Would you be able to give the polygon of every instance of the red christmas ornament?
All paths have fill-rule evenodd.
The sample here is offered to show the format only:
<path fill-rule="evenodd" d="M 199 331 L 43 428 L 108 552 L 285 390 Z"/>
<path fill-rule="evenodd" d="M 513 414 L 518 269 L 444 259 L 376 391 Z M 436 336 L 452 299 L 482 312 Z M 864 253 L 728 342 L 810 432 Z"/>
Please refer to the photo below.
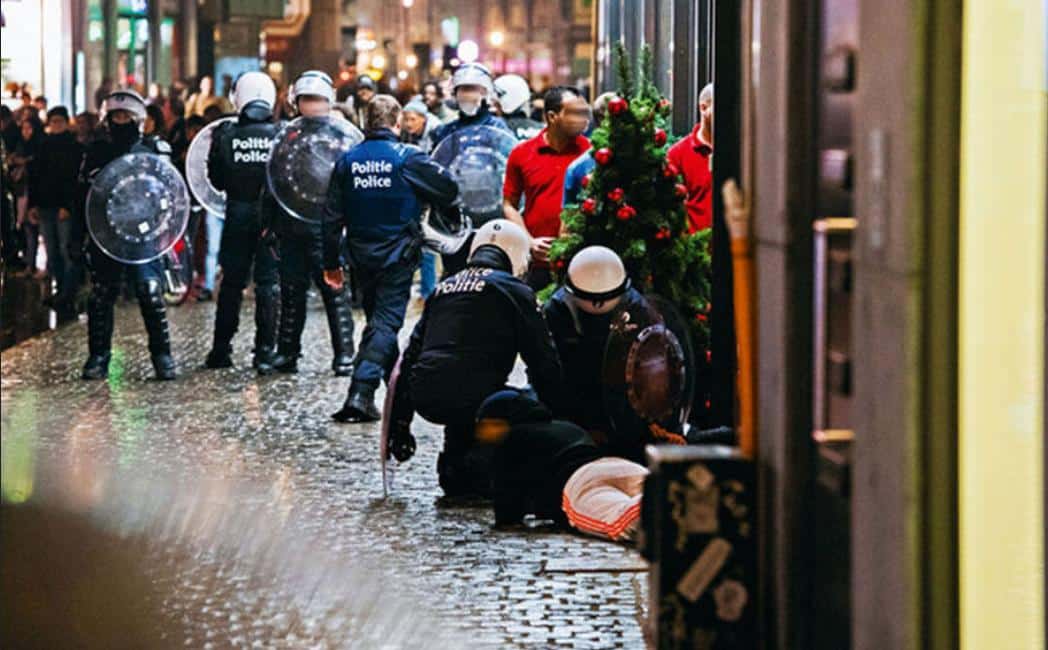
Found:
<path fill-rule="evenodd" d="M 587 188 L 590 183 L 591 179 L 591 175 L 584 175 L 580 182 L 582 188 Z"/>
<path fill-rule="evenodd" d="M 613 115 L 618 115 L 624 112 L 628 109 L 628 103 L 623 97 L 615 97 L 608 102 L 608 110 Z"/>
<path fill-rule="evenodd" d="M 603 166 L 608 164 L 612 158 L 612 153 L 610 149 L 606 148 L 601 148 L 594 153 L 594 159 L 599 165 Z"/>
<path fill-rule="evenodd" d="M 655 237 L 658 240 L 663 240 L 671 238 L 671 231 L 667 228 L 663 227 L 656 232 Z"/>
<path fill-rule="evenodd" d="M 654 141 L 656 146 L 661 147 L 666 144 L 668 138 L 667 134 L 665 130 L 660 128 L 656 128 L 654 135 Z"/>
<path fill-rule="evenodd" d="M 566 265 L 565 261 L 563 259 L 559 259 L 554 262 L 556 269 L 563 269 Z"/>
<path fill-rule="evenodd" d="M 627 221 L 633 218 L 636 214 L 636 210 L 631 206 L 627 204 L 622 206 L 617 210 L 616 215 L 619 220 L 623 221 Z"/>
<path fill-rule="evenodd" d="M 659 109 L 664 112 L 668 112 L 671 106 L 671 102 L 665 98 L 659 99 L 658 105 Z"/>
<path fill-rule="evenodd" d="M 678 176 L 680 172 L 678 168 L 674 163 L 668 162 L 663 169 L 663 173 L 664 177 L 669 178 L 674 178 Z"/>
<path fill-rule="evenodd" d="M 622 201 L 624 194 L 624 190 L 621 188 L 615 188 L 607 193 L 607 198 L 612 201 L 617 203 Z"/>
<path fill-rule="evenodd" d="M 676 184 L 674 189 L 675 195 L 679 198 L 685 198 L 688 192 L 686 186 L 681 183 Z"/>
<path fill-rule="evenodd" d="M 591 215 L 595 213 L 596 209 L 596 201 L 592 198 L 588 198 L 583 201 L 581 207 L 581 211 L 587 215 Z"/>

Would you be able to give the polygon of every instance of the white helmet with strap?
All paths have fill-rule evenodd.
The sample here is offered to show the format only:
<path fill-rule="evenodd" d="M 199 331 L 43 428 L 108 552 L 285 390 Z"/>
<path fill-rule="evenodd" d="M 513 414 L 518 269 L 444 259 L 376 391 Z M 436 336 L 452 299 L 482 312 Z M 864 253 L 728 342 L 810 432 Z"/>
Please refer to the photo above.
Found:
<path fill-rule="evenodd" d="M 330 104 L 335 103 L 335 92 L 332 79 L 327 73 L 317 70 L 309 70 L 301 74 L 293 84 L 291 92 L 291 102 L 297 105 L 298 98 L 305 96 L 313 96 L 323 98 Z"/>
<path fill-rule="evenodd" d="M 517 112 L 531 99 L 531 92 L 527 82 L 523 77 L 515 74 L 506 74 L 494 79 L 494 87 L 498 100 L 503 112 L 508 115 Z"/>
<path fill-rule="evenodd" d="M 136 91 L 128 89 L 121 89 L 113 92 L 106 97 L 103 106 L 103 119 L 111 113 L 117 111 L 122 110 L 128 112 L 136 122 L 140 124 L 144 122 L 146 115 L 146 104 L 144 100 Z"/>
<path fill-rule="evenodd" d="M 249 104 L 255 102 L 264 103 L 269 110 L 274 107 L 276 99 L 276 89 L 272 78 L 267 74 L 260 71 L 249 71 L 240 75 L 234 83 L 233 91 L 234 105 L 239 113 Z"/>
<path fill-rule="evenodd" d="M 470 250 L 470 257 L 482 246 L 490 245 L 501 249 L 508 257 L 511 263 L 513 276 L 521 277 L 527 271 L 530 260 L 530 253 L 531 239 L 528 233 L 518 225 L 506 219 L 496 219 L 486 223 L 476 231 Z"/>
<path fill-rule="evenodd" d="M 485 89 L 489 98 L 493 97 L 495 93 L 492 74 L 484 65 L 473 62 L 463 64 L 457 68 L 453 74 L 451 82 L 453 95 L 455 90 L 461 86 L 479 86 Z"/>
<path fill-rule="evenodd" d="M 596 315 L 608 313 L 617 306 L 623 295 L 630 289 L 630 282 L 623 263 L 619 255 L 609 248 L 601 246 L 590 246 L 577 252 L 569 264 L 565 288 L 575 304 L 585 312 Z"/>

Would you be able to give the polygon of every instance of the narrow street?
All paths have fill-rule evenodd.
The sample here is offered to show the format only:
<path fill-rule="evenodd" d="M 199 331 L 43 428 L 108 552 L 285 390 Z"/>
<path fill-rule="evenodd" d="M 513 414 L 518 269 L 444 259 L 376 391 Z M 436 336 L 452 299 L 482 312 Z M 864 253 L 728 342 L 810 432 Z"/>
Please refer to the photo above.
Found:
<path fill-rule="evenodd" d="M 441 430 L 416 419 L 419 454 L 397 473 L 391 495 L 383 499 L 376 425 L 337 425 L 328 417 L 342 402 L 347 381 L 331 376 L 329 336 L 320 303 L 311 303 L 299 375 L 259 378 L 250 367 L 251 317 L 245 310 L 235 350 L 237 367 L 215 372 L 200 369 L 210 343 L 213 302 L 169 309 L 180 378 L 174 382 L 154 382 L 137 305 L 119 306 L 109 381 L 88 383 L 78 379 L 85 352 L 85 324 L 73 323 L 5 351 L 2 356 L 2 488 L 5 501 L 83 517 L 106 534 L 117 536 L 147 569 L 150 596 L 169 639 L 188 647 L 388 647 L 435 648 L 486 647 L 643 648 L 641 620 L 648 604 L 645 565 L 634 551 L 609 543 L 537 528 L 495 532 L 487 505 L 442 503 L 435 468 Z M 357 313 L 357 337 L 362 329 L 362 314 Z"/>

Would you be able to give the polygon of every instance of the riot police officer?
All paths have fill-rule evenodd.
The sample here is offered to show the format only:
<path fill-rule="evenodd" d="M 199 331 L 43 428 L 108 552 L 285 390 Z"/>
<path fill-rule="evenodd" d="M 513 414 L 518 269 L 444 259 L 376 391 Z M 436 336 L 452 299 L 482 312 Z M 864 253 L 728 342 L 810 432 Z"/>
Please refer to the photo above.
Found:
<path fill-rule="evenodd" d="M 515 74 L 506 74 L 495 79 L 493 84 L 502 116 L 508 126 L 518 140 L 522 142 L 538 135 L 544 127 L 542 123 L 530 118 L 529 113 L 531 92 L 527 82 L 523 77 Z"/>
<path fill-rule="evenodd" d="M 208 159 L 208 175 L 214 187 L 227 195 L 225 222 L 220 245 L 219 260 L 223 273 L 216 310 L 213 344 L 206 361 L 207 368 L 223 368 L 232 366 L 232 339 L 238 328 L 242 296 L 252 272 L 255 286 L 255 340 L 253 364 L 260 374 L 272 373 L 272 358 L 275 352 L 278 300 L 278 270 L 274 243 L 263 228 L 259 206 L 266 179 L 266 166 L 272 139 L 277 129 L 272 113 L 277 91 L 269 76 L 261 72 L 248 72 L 237 78 L 234 87 L 234 100 L 239 116 L 236 122 L 227 122 L 215 131 Z"/>
<path fill-rule="evenodd" d="M 529 379 L 540 401 L 557 410 L 563 395 L 560 364 L 533 290 L 520 279 L 529 264 L 530 237 L 522 228 L 504 219 L 490 221 L 476 232 L 466 268 L 438 284 L 414 330 L 402 358 L 390 416 L 390 436 L 395 445 L 410 437 L 410 424 L 415 411 L 431 422 L 445 425 L 444 449 L 438 461 L 439 481 L 448 496 L 470 493 L 490 496 L 490 448 L 474 444 L 474 420 L 479 406 L 487 397 L 504 388 L 519 354 L 527 366 Z"/>
<path fill-rule="evenodd" d="M 439 144 L 443 139 L 461 129 L 473 126 L 488 126 L 505 130 L 512 133 L 506 122 L 491 111 L 491 104 L 496 95 L 492 74 L 486 67 L 478 63 L 467 63 L 458 67 L 453 74 L 451 82 L 453 95 L 459 107 L 459 118 L 434 129 L 431 134 L 431 148 Z"/>
<path fill-rule="evenodd" d="M 306 317 L 307 291 L 311 277 L 320 291 L 326 311 L 331 337 L 333 356 L 332 368 L 336 376 L 349 376 L 352 372 L 354 348 L 353 336 L 354 328 L 348 288 L 344 286 L 338 289 L 331 288 L 323 281 L 323 259 L 319 224 L 289 217 L 267 191 L 264 207 L 267 213 L 266 221 L 274 227 L 280 241 L 280 260 L 279 265 L 281 300 L 277 354 L 273 361 L 274 368 L 280 372 L 291 373 L 297 372 L 297 362 L 301 348 L 301 339 Z M 330 115 L 335 93 L 331 78 L 325 73 L 318 71 L 306 71 L 293 84 L 291 99 L 300 116 L 312 119 L 339 119 Z"/>
<path fill-rule="evenodd" d="M 383 379 L 387 380 L 398 355 L 398 333 L 403 324 L 413 276 L 421 257 L 422 233 L 420 222 L 424 202 L 449 209 L 458 195 L 458 187 L 450 174 L 416 146 L 399 142 L 400 105 L 392 96 L 378 95 L 368 104 L 366 140 L 346 153 L 338 162 L 331 178 L 323 227 L 325 280 L 335 288 L 342 284 L 339 250 L 344 228 L 351 263 L 361 291 L 367 323 L 363 333 L 347 398 L 343 408 L 332 416 L 340 422 L 378 421 L 380 415 L 374 403 L 374 392 Z"/>
<path fill-rule="evenodd" d="M 162 287 L 163 265 L 159 259 L 142 264 L 125 264 L 104 253 L 92 238 L 85 244 L 85 257 L 92 284 L 87 310 L 89 355 L 81 373 L 84 380 L 107 378 L 114 322 L 114 307 L 124 276 L 133 284 L 147 332 L 149 350 L 157 379 L 170 380 L 176 378 L 176 368 L 171 354 L 169 333 Z M 106 135 L 90 144 L 85 153 L 79 176 L 80 205 L 83 205 L 93 178 L 110 162 L 128 153 L 151 153 L 170 156 L 171 146 L 155 136 L 143 137 L 141 129 L 146 117 L 145 101 L 133 90 L 119 90 L 107 96 L 103 105 Z"/>
<path fill-rule="evenodd" d="M 601 246 L 590 246 L 576 253 L 569 264 L 565 286 L 558 289 L 547 303 L 544 310 L 564 372 L 565 388 L 572 398 L 557 415 L 586 429 L 612 454 L 643 463 L 643 446 L 635 443 L 637 438 L 621 439 L 614 435 L 603 401 L 602 373 L 613 311 L 618 307 L 645 304 L 645 298 L 632 287 L 621 258 L 611 249 Z"/>

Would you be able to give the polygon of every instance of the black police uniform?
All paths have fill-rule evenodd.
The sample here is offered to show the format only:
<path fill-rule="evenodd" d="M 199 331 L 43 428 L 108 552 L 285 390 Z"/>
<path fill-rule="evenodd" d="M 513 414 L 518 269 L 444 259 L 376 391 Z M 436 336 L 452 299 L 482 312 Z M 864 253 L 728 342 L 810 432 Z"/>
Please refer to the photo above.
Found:
<path fill-rule="evenodd" d="M 486 126 L 502 130 L 515 135 L 513 131 L 502 118 L 490 112 L 485 100 L 475 115 L 471 116 L 461 113 L 458 119 L 437 127 L 427 136 L 430 140 L 429 149 L 433 150 L 441 141 L 458 131 L 467 128 L 477 126 Z M 472 242 L 471 235 L 458 252 L 451 254 L 441 254 L 443 277 L 447 278 L 465 268 Z M 449 223 L 456 223 L 455 219 L 448 219 Z M 478 227 L 483 224 L 475 223 L 474 228 Z"/>
<path fill-rule="evenodd" d="M 449 208 L 457 196 L 458 188 L 450 174 L 417 147 L 399 142 L 397 137 L 389 128 L 368 131 L 365 141 L 350 150 L 337 162 L 330 184 L 324 222 L 324 268 L 333 269 L 340 267 L 340 247 L 344 228 L 346 248 L 361 292 L 367 323 L 362 336 L 347 400 L 342 410 L 332 416 L 338 421 L 373 421 L 380 418 L 372 400 L 374 391 L 383 379 L 387 380 L 398 355 L 398 333 L 403 324 L 414 272 L 420 263 L 422 242 L 420 220 L 424 203 Z"/>
<path fill-rule="evenodd" d="M 593 433 L 608 453 L 644 464 L 644 441 L 648 438 L 645 431 L 614 431 L 604 406 L 603 387 L 601 380 L 611 320 L 615 311 L 599 315 L 587 313 L 571 305 L 571 297 L 564 288 L 559 288 L 546 304 L 544 311 L 564 372 L 565 389 L 572 397 L 556 415 L 572 422 Z M 622 297 L 620 304 L 623 308 L 646 303 L 643 295 L 631 288 Z"/>
<path fill-rule="evenodd" d="M 501 421 L 506 428 L 499 439 L 490 442 L 494 445 L 493 462 L 493 495 L 496 525 L 521 523 L 523 517 L 530 514 L 568 526 L 568 521 L 562 508 L 564 487 L 579 468 L 604 456 L 587 432 L 571 422 L 555 420 L 548 409 L 525 393 L 508 389 L 492 395 L 478 409 L 477 420 L 492 419 Z"/>
<path fill-rule="evenodd" d="M 87 308 L 89 357 L 83 369 L 82 378 L 87 379 L 101 379 L 107 377 L 114 323 L 114 306 L 125 277 L 134 288 L 148 336 L 148 345 L 157 379 L 175 379 L 175 366 L 170 349 L 170 337 L 163 294 L 163 264 L 160 258 L 144 264 L 124 264 L 105 254 L 90 237 L 86 239 L 84 251 L 84 259 L 90 274 L 92 286 Z M 124 125 L 110 125 L 105 137 L 90 144 L 85 152 L 78 179 L 79 205 L 84 205 L 93 177 L 113 160 L 130 153 L 149 153 L 170 156 L 171 148 L 165 141 L 152 136 L 142 137 L 137 124 L 131 123 Z"/>
<path fill-rule="evenodd" d="M 254 364 L 260 373 L 269 372 L 275 351 L 278 303 L 278 271 L 274 237 L 267 236 L 262 224 L 260 202 L 266 182 L 266 164 L 272 140 L 278 128 L 268 107 L 260 102 L 249 104 L 243 108 L 236 123 L 226 122 L 214 133 L 208 160 L 208 175 L 215 188 L 226 193 L 225 221 L 220 244 L 219 259 L 223 274 L 216 310 L 213 347 L 206 360 L 209 368 L 227 367 L 231 365 L 232 340 L 238 328 L 242 296 L 253 270 L 255 289 L 255 333 Z"/>
<path fill-rule="evenodd" d="M 353 366 L 354 344 L 354 327 L 349 289 L 346 283 L 336 291 L 323 281 L 323 258 L 322 235 L 320 224 L 295 219 L 283 211 L 267 190 L 263 203 L 264 222 L 271 225 L 278 237 L 280 254 L 279 267 L 281 301 L 276 355 L 272 364 L 278 371 L 290 373 L 297 372 L 297 363 L 301 350 L 301 340 L 306 318 L 307 292 L 311 279 L 320 292 L 327 316 L 333 351 L 332 368 L 336 376 L 350 376 Z"/>
<path fill-rule="evenodd" d="M 478 407 L 490 395 L 504 388 L 519 353 L 527 367 L 529 379 L 540 400 L 551 407 L 563 398 L 560 364 L 533 290 L 509 272 L 511 265 L 504 251 L 488 244 L 477 249 L 464 270 L 438 284 L 414 330 L 402 360 L 391 414 L 393 430 L 398 433 L 408 430 L 414 412 L 433 422 L 445 425 L 444 451 L 437 463 L 441 486 L 449 496 L 467 493 L 490 495 L 490 455 L 474 444 L 474 419 Z"/>

